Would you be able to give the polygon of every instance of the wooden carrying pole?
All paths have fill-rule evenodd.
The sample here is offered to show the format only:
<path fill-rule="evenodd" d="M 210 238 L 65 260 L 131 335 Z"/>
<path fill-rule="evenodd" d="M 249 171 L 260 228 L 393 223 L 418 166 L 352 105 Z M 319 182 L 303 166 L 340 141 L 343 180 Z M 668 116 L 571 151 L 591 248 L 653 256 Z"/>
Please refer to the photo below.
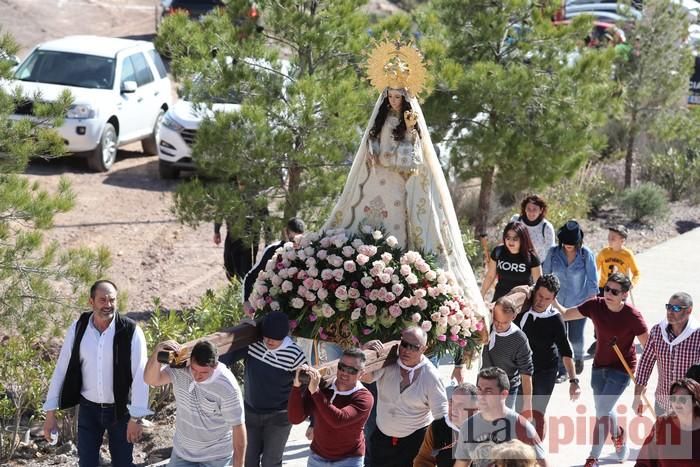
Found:
<path fill-rule="evenodd" d="M 636 380 L 633 374 L 622 353 L 616 343 L 618 337 L 613 337 L 610 345 L 614 350 L 627 372 L 632 381 L 636 385 Z M 653 420 L 656 420 L 655 412 L 650 402 L 643 392 L 641 395 L 645 404 L 649 411 Z"/>
<path fill-rule="evenodd" d="M 384 347 L 380 351 L 366 350 L 363 351 L 366 357 L 364 369 L 365 373 L 371 373 L 391 364 L 395 363 L 398 357 L 398 352 L 400 341 L 391 341 L 381 345 Z M 336 375 L 338 359 L 321 364 L 317 368 L 323 380 L 327 383 Z M 300 374 L 300 383 L 307 384 L 309 380 L 307 375 Z"/>
<path fill-rule="evenodd" d="M 191 351 L 195 344 L 201 340 L 205 339 L 211 342 L 217 348 L 219 356 L 227 353 L 241 349 L 260 339 L 259 327 L 253 322 L 244 322 L 238 325 L 201 338 L 184 343 L 178 352 L 172 351 L 160 351 L 157 358 L 160 363 L 168 364 L 173 367 L 185 367 L 189 360 Z M 398 351 L 399 341 L 391 341 L 384 344 L 381 351 L 364 350 L 366 358 L 365 367 L 365 372 L 371 372 L 395 362 L 398 357 Z M 318 368 L 323 378 L 335 376 L 338 359 L 322 364 Z"/>
<path fill-rule="evenodd" d="M 174 367 L 181 367 L 186 366 L 190 357 L 191 350 L 198 341 L 205 339 L 211 342 L 217 348 L 219 356 L 243 348 L 256 341 L 260 338 L 260 334 L 258 326 L 252 322 L 244 322 L 236 326 L 184 343 L 178 352 L 170 351 L 165 351 L 159 352 L 157 358 L 160 363 L 164 363 Z"/>

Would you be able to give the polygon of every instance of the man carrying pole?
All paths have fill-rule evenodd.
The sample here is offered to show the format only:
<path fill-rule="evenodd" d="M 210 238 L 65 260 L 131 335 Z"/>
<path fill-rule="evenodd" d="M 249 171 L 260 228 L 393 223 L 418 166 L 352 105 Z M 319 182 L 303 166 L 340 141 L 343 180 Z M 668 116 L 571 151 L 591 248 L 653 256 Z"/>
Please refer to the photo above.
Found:
<path fill-rule="evenodd" d="M 631 287 L 631 281 L 626 275 L 617 272 L 610 275 L 605 285 L 603 297 L 595 297 L 576 307 L 565 309 L 560 306 L 560 310 L 565 320 L 578 319 L 590 317 L 601 345 L 597 346 L 593 364 L 591 383 L 596 411 L 596 422 L 593 433 L 593 445 L 584 467 L 597 467 L 600 454 L 609 431 L 619 460 L 624 461 L 630 452 L 625 442 L 625 434 L 623 428 L 617 425 L 615 406 L 631 379 L 625 366 L 633 371 L 636 363 L 636 355 L 634 342 L 635 336 L 642 346 L 646 345 L 649 336 L 647 326 L 640 312 L 625 302 Z M 612 344 L 616 346 L 624 358 L 620 359 Z"/>

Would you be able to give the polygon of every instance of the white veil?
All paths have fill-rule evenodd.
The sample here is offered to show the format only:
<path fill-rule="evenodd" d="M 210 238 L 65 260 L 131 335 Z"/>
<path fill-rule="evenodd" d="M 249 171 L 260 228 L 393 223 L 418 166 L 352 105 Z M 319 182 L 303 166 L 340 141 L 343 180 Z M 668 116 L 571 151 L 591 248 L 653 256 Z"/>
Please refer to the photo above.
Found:
<path fill-rule="evenodd" d="M 441 267 L 453 274 L 465 297 L 474 307 L 474 312 L 485 318 L 487 329 L 490 324 L 490 315 L 485 306 L 463 246 L 461 232 L 443 171 L 434 149 L 422 110 L 416 98 L 406 96 L 409 100 L 412 108 L 418 115 L 418 127 L 420 131 L 425 170 L 421 177 L 413 176 L 407 181 L 408 203 L 417 202 L 420 195 L 421 213 L 409 214 L 411 225 L 418 225 L 422 234 L 423 250 L 437 255 Z M 375 105 L 349 173 L 343 191 L 322 230 L 341 228 L 355 232 L 361 220 L 355 210 L 362 199 L 364 186 L 370 178 L 372 168 L 369 163 L 367 153 L 369 133 L 388 90 L 386 88 L 380 95 Z"/>

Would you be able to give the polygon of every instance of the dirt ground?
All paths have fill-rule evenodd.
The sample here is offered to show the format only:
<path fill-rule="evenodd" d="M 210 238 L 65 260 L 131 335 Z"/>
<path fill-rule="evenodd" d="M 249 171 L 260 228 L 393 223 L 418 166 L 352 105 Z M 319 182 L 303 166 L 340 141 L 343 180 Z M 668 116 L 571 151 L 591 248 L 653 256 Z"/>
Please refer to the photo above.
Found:
<path fill-rule="evenodd" d="M 160 297 L 163 307 L 175 309 L 194 304 L 206 289 L 223 287 L 225 282 L 222 264 L 222 247 L 212 244 L 212 225 L 203 225 L 196 229 L 180 225 L 171 211 L 172 193 L 178 182 L 159 180 L 156 156 L 143 154 L 139 144 L 134 144 L 120 150 L 118 159 L 110 172 L 103 174 L 89 173 L 83 160 L 72 157 L 48 162 L 39 160 L 30 165 L 26 175 L 50 189 L 56 186 L 61 175 L 69 179 L 77 196 L 75 210 L 57 217 L 55 228 L 47 235 L 65 247 L 105 245 L 112 252 L 113 262 L 109 275 L 127 295 L 126 311 L 139 312 L 151 310 L 153 297 Z M 150 38 L 154 33 L 156 0 L 0 0 L 0 32 L 10 32 L 22 46 L 21 58 L 38 42 L 71 34 L 93 34 L 137 38 Z M 628 245 L 637 252 L 700 224 L 699 208 L 679 203 L 671 208 L 668 220 L 654 229 L 645 227 L 634 231 Z M 135 450 L 137 465 L 147 465 L 166 455 L 172 433 L 173 414 L 169 413 Z M 70 446 L 45 449 L 44 443 L 40 441 L 41 456 L 34 450 L 28 454 L 34 458 L 19 460 L 17 464 L 38 466 L 53 465 L 74 465 L 76 461 Z M 603 226 L 614 219 L 615 213 L 607 213 L 611 218 L 586 223 L 586 243 L 595 251 L 604 245 L 607 232 Z M 375 4 L 377 10 L 391 11 L 393 7 L 378 0 Z"/>

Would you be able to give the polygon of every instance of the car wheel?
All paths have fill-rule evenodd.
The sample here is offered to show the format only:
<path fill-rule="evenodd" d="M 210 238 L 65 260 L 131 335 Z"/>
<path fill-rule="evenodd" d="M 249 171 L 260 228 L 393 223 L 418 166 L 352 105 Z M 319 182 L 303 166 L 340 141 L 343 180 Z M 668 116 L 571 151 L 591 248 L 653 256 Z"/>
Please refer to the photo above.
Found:
<path fill-rule="evenodd" d="M 161 179 L 165 179 L 170 180 L 178 178 L 180 170 L 176 167 L 168 163 L 163 161 L 159 161 L 159 174 Z"/>
<path fill-rule="evenodd" d="M 158 153 L 158 147 L 160 143 L 160 129 L 161 125 L 164 115 L 164 111 L 161 109 L 156 119 L 153 130 L 151 135 L 145 139 L 141 141 L 144 154 L 157 155 Z"/>
<path fill-rule="evenodd" d="M 116 130 L 111 123 L 106 123 L 104 128 L 98 145 L 88 158 L 88 165 L 93 171 L 100 172 L 105 172 L 109 170 L 113 164 L 116 158 L 118 142 Z"/>

